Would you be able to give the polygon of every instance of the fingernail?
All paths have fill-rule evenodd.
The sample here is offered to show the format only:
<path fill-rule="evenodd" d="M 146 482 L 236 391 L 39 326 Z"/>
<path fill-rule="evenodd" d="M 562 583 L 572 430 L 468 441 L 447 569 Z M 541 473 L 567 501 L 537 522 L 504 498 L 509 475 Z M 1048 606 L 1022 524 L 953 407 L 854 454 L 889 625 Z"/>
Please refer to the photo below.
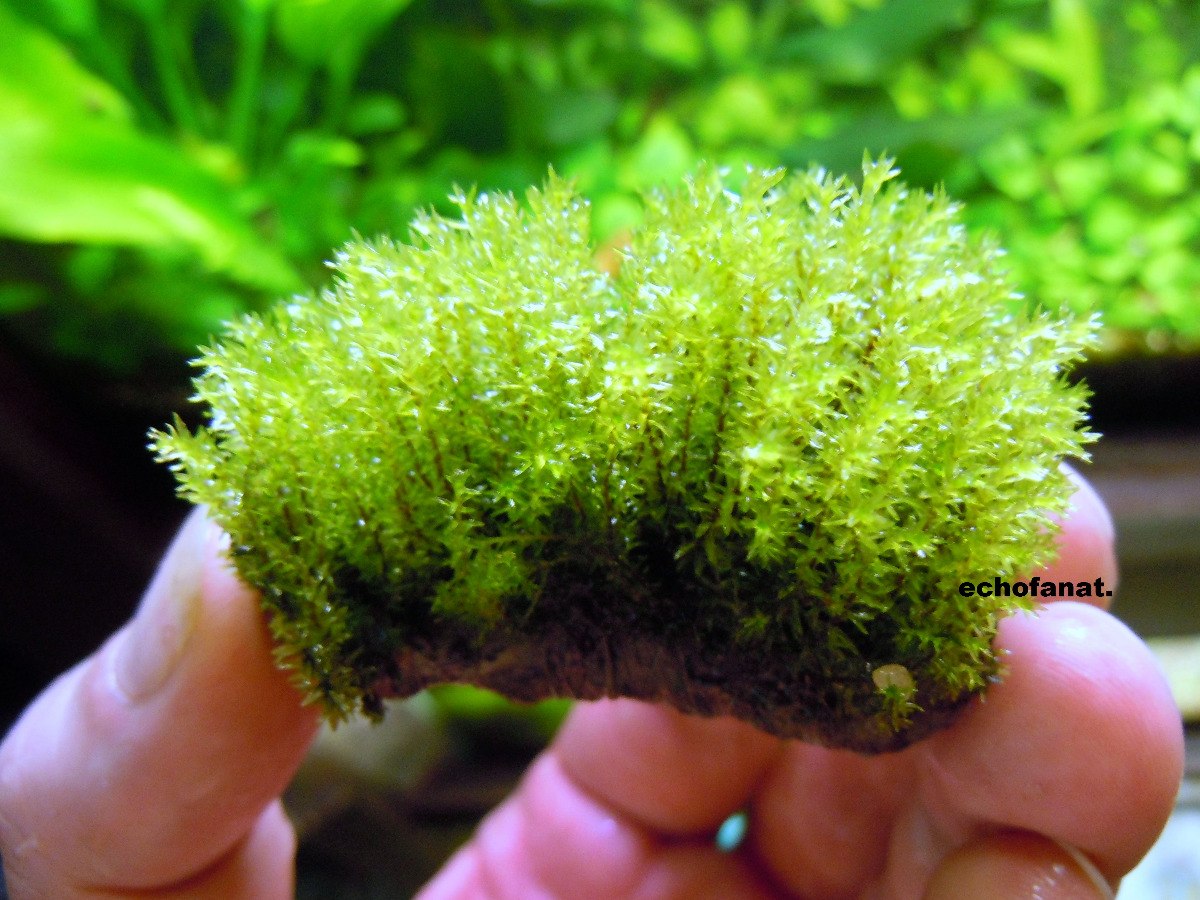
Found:
<path fill-rule="evenodd" d="M 193 630 L 200 604 L 202 566 L 212 526 L 199 508 L 189 518 L 175 539 L 159 567 L 134 617 L 118 637 L 118 645 L 113 656 L 113 674 L 118 687 L 130 702 L 142 702 L 160 689 L 177 666 Z"/>
<path fill-rule="evenodd" d="M 1096 865 L 1080 850 L 1072 845 L 1056 839 L 1052 839 L 1075 863 L 1083 874 L 1089 880 L 1100 896 L 1106 900 L 1115 900 L 1116 895 L 1112 887 Z"/>
<path fill-rule="evenodd" d="M 923 900 L 958 900 L 965 897 L 981 900 L 1005 900 L 1016 897 L 1042 898 L 1053 900 L 1113 900 L 1116 894 L 1093 863 L 1077 849 L 1056 840 L 1024 832 L 1000 833 L 971 842 L 948 855 L 934 871 Z"/>

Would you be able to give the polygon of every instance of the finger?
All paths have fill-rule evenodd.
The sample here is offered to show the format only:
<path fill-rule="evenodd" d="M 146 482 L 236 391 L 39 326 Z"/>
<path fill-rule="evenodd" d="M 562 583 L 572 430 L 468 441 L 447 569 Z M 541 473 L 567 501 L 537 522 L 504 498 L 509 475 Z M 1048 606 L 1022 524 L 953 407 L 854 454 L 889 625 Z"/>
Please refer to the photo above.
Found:
<path fill-rule="evenodd" d="M 802 896 L 855 897 L 885 866 L 890 834 L 904 797 L 911 792 L 916 776 L 910 752 L 871 757 L 799 744 L 789 745 L 762 784 L 751 815 L 750 841 L 756 852 L 785 885 Z M 1058 536 L 1059 558 L 1042 573 L 1044 578 L 1094 581 L 1098 576 L 1115 585 L 1116 571 L 1111 520 L 1100 498 L 1082 477 L 1067 468 L 1078 487 Z"/>
<path fill-rule="evenodd" d="M 514 794 L 486 819 L 468 846 L 461 850 L 421 894 L 422 900 L 483 897 L 498 898 L 554 897 L 661 900 L 665 898 L 764 898 L 770 895 L 740 857 L 717 852 L 711 842 L 665 839 L 629 816 L 610 808 L 576 784 L 552 751 L 536 760 Z"/>
<path fill-rule="evenodd" d="M 737 720 L 692 718 L 665 707 L 625 699 L 578 704 L 549 750 L 533 765 L 516 792 L 484 822 L 470 844 L 453 859 L 422 896 L 426 898 L 485 896 L 514 897 L 541 895 L 583 897 L 748 897 L 767 896 L 741 856 L 716 852 L 712 838 L 718 823 L 745 804 L 781 746 L 781 742 Z"/>
<path fill-rule="evenodd" d="M 978 900 L 1008 900 L 1015 897 L 1029 897 L 1041 900 L 1112 900 L 1115 892 L 1084 862 L 1083 864 L 1064 848 L 1044 838 L 1026 833 L 1008 832 L 990 836 L 967 845 L 949 855 L 935 873 L 924 896 L 926 900 L 957 900 L 968 897 Z"/>
<path fill-rule="evenodd" d="M 564 725 L 552 749 L 572 781 L 607 807 L 664 834 L 684 835 L 710 831 L 747 802 L 784 743 L 743 722 L 728 718 L 706 719 L 684 715 L 668 707 L 629 700 L 615 700 L 579 705 Z"/>
<path fill-rule="evenodd" d="M 911 752 L 870 756 L 790 742 L 759 787 L 750 810 L 749 850 L 779 883 L 798 896 L 832 899 L 858 897 L 864 886 L 877 878 L 885 865 L 889 838 L 898 812 L 915 785 L 915 771 Z"/>
<path fill-rule="evenodd" d="M 272 663 L 270 637 L 254 597 L 222 559 L 220 532 L 197 511 L 180 533 L 154 579 L 134 619 L 95 654 L 58 680 L 30 707 L 0 747 L 0 840 L 9 876 L 32 896 L 70 897 L 83 890 L 154 890 L 205 873 L 217 878 L 222 859 L 235 865 L 246 847 L 273 847 L 272 852 L 288 852 L 286 842 L 254 843 L 264 813 L 294 772 L 315 730 L 315 712 L 301 707 L 298 695 Z M 264 869 L 278 862 L 262 860 Z"/>
<path fill-rule="evenodd" d="M 1182 726 L 1168 689 L 1146 646 L 1117 619 L 1084 604 L 1062 602 L 1045 607 L 1038 615 L 1018 614 L 1002 623 L 998 642 L 1008 653 L 1008 676 L 967 712 L 959 725 L 934 737 L 919 748 L 921 786 L 929 800 L 930 822 L 899 837 L 910 845 L 899 855 L 915 859 L 934 842 L 957 846 L 980 832 L 1002 827 L 1038 833 L 1082 851 L 1114 883 L 1137 863 L 1155 840 L 1170 813 L 1182 773 Z"/>
<path fill-rule="evenodd" d="M 1076 484 L 1076 490 L 1071 499 L 1069 512 L 1063 519 L 1056 540 L 1058 551 L 1056 558 L 1043 568 L 1041 575 L 1044 581 L 1061 581 L 1094 583 L 1098 577 L 1102 580 L 1105 590 L 1115 593 L 1118 581 L 1118 573 L 1113 522 L 1105 505 L 1092 486 L 1074 469 L 1064 466 L 1067 473 Z M 1111 594 L 1081 599 L 1106 609 L 1112 604 Z"/>

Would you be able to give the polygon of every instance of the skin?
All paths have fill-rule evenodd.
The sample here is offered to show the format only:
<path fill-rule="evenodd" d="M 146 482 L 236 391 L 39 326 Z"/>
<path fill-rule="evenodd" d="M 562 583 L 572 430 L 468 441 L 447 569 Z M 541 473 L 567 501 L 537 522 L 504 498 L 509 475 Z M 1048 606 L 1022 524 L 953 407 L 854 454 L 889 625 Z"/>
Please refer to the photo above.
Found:
<path fill-rule="evenodd" d="M 1070 845 L 1114 885 L 1147 851 L 1169 814 L 1182 770 L 1182 728 L 1163 679 L 1145 646 L 1101 607 L 1062 602 L 1002 622 L 998 641 L 1008 653 L 1009 675 L 950 729 L 899 754 L 867 757 L 774 739 L 734 720 L 688 718 L 669 709 L 625 700 L 581 704 L 515 790 L 425 890 L 423 897 L 553 897 L 1090 898 L 1106 896 L 1062 845 Z M 131 623 L 41 694 L 0 745 L 0 844 L 12 897 L 267 898 L 292 896 L 295 838 L 277 800 L 315 733 L 317 719 L 272 665 L 270 639 L 252 594 L 222 561 L 222 535 L 197 512 L 181 532 Z M 1083 481 L 1060 537 L 1061 555 L 1044 577 L 1116 581 L 1111 520 Z M 737 853 L 719 853 L 711 841 L 718 824 L 739 808 L 750 811 L 749 833 Z"/>

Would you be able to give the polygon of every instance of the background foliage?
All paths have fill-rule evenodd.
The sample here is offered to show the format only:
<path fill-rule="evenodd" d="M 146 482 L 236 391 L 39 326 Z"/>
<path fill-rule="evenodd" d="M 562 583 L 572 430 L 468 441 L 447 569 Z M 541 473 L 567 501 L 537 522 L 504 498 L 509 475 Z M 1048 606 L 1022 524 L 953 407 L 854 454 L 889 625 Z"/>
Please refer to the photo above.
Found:
<path fill-rule="evenodd" d="M 178 518 L 167 478 L 144 452 L 144 430 L 181 405 L 189 374 L 183 361 L 229 317 L 326 281 L 325 262 L 351 234 L 401 233 L 416 207 L 443 203 L 453 184 L 520 190 L 543 179 L 551 163 L 595 199 L 594 230 L 603 239 L 639 220 L 636 188 L 676 177 L 700 158 L 858 170 L 864 152 L 896 155 L 909 182 L 946 185 L 968 205 L 971 227 L 998 231 L 1025 292 L 1042 302 L 1103 310 L 1110 353 L 1200 348 L 1200 201 L 1194 188 L 1200 157 L 1200 5 L 1184 0 L 215 0 L 0 0 L 0 481 L 0 529 L 7 537 L 0 562 L 11 583 L 0 599 L 0 727 L 47 681 L 95 646 L 124 619 Z M 437 698 L 454 727 L 437 776 L 404 809 L 462 809 L 468 785 L 481 811 L 501 797 L 562 715 L 562 707 L 527 711 L 532 728 L 490 694 L 448 687 Z M 335 846 L 337 860 L 392 897 L 397 882 L 419 884 L 472 825 L 452 823 L 440 854 L 397 839 L 406 824 L 389 811 L 368 833 L 336 817 L 304 846 Z M 503 779 L 477 764 L 500 744 L 510 749 Z"/>
<path fill-rule="evenodd" d="M 702 159 L 857 170 L 864 151 L 895 154 L 909 182 L 945 185 L 967 203 L 971 226 L 999 233 L 1023 290 L 1039 302 L 1105 312 L 1108 351 L 1185 348 L 1200 345 L 1200 198 L 1193 189 L 1200 157 L 1200 9 L 1171 0 L 719 0 L 451 0 L 0 0 L 0 328 L 39 353 L 83 359 L 116 373 L 132 373 L 163 357 L 188 354 L 229 316 L 325 281 L 324 261 L 353 233 L 401 232 L 416 207 L 441 204 L 455 183 L 516 190 L 541 181 L 551 164 L 595 200 L 593 228 L 601 240 L 638 221 L 637 188 L 678 177 Z"/>

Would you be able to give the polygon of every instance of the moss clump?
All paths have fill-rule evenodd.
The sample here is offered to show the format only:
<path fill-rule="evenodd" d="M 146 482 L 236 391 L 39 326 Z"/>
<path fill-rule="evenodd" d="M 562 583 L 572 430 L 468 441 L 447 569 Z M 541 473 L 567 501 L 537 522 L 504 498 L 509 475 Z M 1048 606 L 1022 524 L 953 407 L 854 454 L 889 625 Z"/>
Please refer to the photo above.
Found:
<path fill-rule="evenodd" d="M 1067 385 L 1064 373 L 1088 345 L 1095 323 L 1021 313 L 992 248 L 968 243 L 952 202 L 904 188 L 885 163 L 865 165 L 862 187 L 824 175 L 750 171 L 735 193 L 717 172 L 703 170 L 679 189 L 646 196 L 647 217 L 612 277 L 594 266 L 587 204 L 555 177 L 520 203 L 510 196 L 458 195 L 461 217 L 420 216 L 411 226 L 413 243 L 353 243 L 337 255 L 333 287 L 239 322 L 200 358 L 195 398 L 208 406 L 208 425 L 194 434 L 178 424 L 152 437 L 159 457 L 176 469 L 184 496 L 204 504 L 232 537 L 236 567 L 264 596 L 282 663 L 333 718 L 439 681 L 469 680 L 522 699 L 619 694 L 667 701 L 688 712 L 736 714 L 778 734 L 873 751 L 899 747 L 943 724 L 999 671 L 991 646 L 998 619 L 1022 600 L 959 596 L 960 581 L 1020 576 L 1052 552 L 1049 512 L 1062 511 L 1072 490 L 1057 461 L 1081 453 L 1084 389 Z"/>

